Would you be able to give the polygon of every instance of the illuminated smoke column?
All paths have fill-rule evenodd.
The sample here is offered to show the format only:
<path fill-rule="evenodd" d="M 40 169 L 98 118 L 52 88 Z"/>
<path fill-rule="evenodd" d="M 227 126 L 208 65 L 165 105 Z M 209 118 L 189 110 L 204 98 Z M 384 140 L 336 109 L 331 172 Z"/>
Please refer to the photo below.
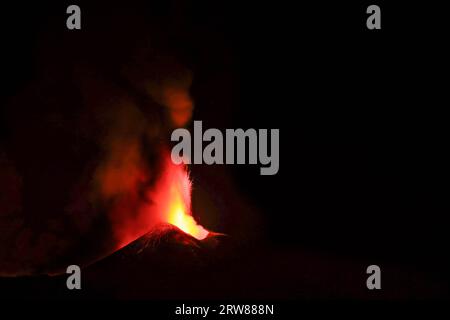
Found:
<path fill-rule="evenodd" d="M 98 17 L 88 32 L 81 37 L 68 38 L 66 34 L 47 29 L 40 31 L 30 83 L 17 88 L 15 95 L 5 106 L 5 120 L 8 124 L 7 140 L 0 142 L 0 276 L 17 276 L 60 272 L 69 264 L 86 264 L 111 253 L 151 231 L 161 223 L 170 223 L 200 240 L 209 233 L 196 223 L 190 212 L 190 183 L 186 167 L 174 165 L 169 158 L 170 131 L 189 124 L 194 106 L 189 93 L 193 75 L 177 58 L 177 54 L 166 43 L 164 29 L 173 26 L 173 21 L 149 19 L 138 10 L 128 10 L 121 5 Z M 127 21 L 125 33 L 115 17 Z"/>

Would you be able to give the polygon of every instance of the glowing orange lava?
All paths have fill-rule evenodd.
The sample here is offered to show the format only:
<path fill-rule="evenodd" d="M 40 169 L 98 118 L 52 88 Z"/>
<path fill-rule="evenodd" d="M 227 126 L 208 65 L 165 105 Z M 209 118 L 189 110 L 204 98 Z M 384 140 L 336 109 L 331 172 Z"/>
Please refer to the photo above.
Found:
<path fill-rule="evenodd" d="M 117 199 L 114 207 L 111 211 L 111 219 L 116 238 L 118 243 L 115 250 L 119 249 L 147 233 L 161 223 L 168 223 L 174 225 L 184 232 L 199 240 L 206 238 L 210 232 L 195 222 L 191 212 L 191 182 L 185 165 L 175 165 L 171 160 L 170 155 L 164 155 L 165 159 L 161 174 L 156 185 L 147 190 L 146 198 L 149 201 L 142 201 L 138 189 L 129 187 L 135 185 L 130 183 L 128 186 L 127 192 Z M 131 212 L 135 213 L 132 217 L 129 213 Z"/>
<path fill-rule="evenodd" d="M 190 213 L 191 182 L 190 182 L 188 174 L 183 166 L 176 166 L 172 169 L 175 176 L 170 187 L 170 202 L 168 211 L 167 222 L 175 226 L 199 240 L 206 238 L 209 232 L 196 222 Z"/>

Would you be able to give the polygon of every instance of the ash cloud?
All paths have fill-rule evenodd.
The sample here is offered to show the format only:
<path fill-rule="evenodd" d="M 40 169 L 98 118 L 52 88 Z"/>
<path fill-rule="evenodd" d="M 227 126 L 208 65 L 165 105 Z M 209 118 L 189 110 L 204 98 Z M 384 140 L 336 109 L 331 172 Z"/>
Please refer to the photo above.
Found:
<path fill-rule="evenodd" d="M 148 230 L 159 218 L 157 210 L 147 211 L 155 200 L 148 196 L 150 191 L 158 187 L 159 179 L 164 169 L 164 156 L 171 128 L 185 125 L 191 118 L 193 104 L 188 92 L 193 75 L 178 60 L 169 42 L 173 18 L 169 11 L 162 19 L 148 19 L 139 13 L 139 6 L 128 12 L 120 8 L 83 8 L 86 12 L 82 17 L 87 20 L 79 34 L 67 34 L 51 22 L 37 36 L 37 55 L 31 80 L 12 98 L 5 108 L 7 133 L 0 146 L 0 275 L 7 276 L 60 272 L 69 264 L 90 262 L 114 250 L 123 243 Z M 143 221 L 143 208 L 147 208 L 146 217 Z M 127 230 L 128 239 L 124 239 L 123 230 Z"/>

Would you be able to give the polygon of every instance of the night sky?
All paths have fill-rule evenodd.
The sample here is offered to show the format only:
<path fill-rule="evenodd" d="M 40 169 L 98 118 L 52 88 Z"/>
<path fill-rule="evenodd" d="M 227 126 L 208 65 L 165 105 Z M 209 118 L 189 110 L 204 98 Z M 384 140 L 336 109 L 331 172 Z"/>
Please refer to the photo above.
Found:
<path fill-rule="evenodd" d="M 260 176 L 259 165 L 191 165 L 190 171 L 193 182 L 192 208 L 197 221 L 210 230 L 228 235 L 222 247 L 191 252 L 192 243 L 186 240 L 186 248 L 169 237 L 167 248 L 150 252 L 143 260 L 124 262 L 115 256 L 86 271 L 93 284 L 76 298 L 81 298 L 196 299 L 306 299 L 313 298 L 362 299 L 448 298 L 448 190 L 447 80 L 448 54 L 442 9 L 430 4 L 413 5 L 405 1 L 394 4 L 378 2 L 382 10 L 382 30 L 367 30 L 365 24 L 367 3 L 319 2 L 294 4 L 214 1 L 127 1 L 122 4 L 78 1 L 82 14 L 82 30 L 69 32 L 65 26 L 67 3 L 2 4 L 1 32 L 2 46 L 2 82 L 0 132 L 0 273 L 29 273 L 37 278 L 0 278 L 7 290 L 1 290 L 1 297 L 70 297 L 62 280 L 37 276 L 72 263 L 93 261 L 116 245 L 109 204 L 92 200 L 89 185 L 97 165 L 104 163 L 103 148 L 116 131 L 109 119 L 138 118 L 129 107 L 121 115 L 105 107 L 95 107 L 105 102 L 131 101 L 155 131 L 142 148 L 152 174 L 145 185 L 155 189 L 161 168 L 161 144 L 169 149 L 171 126 L 161 93 L 165 83 L 187 91 L 194 104 L 192 120 L 202 120 L 204 128 L 280 128 L 280 170 L 275 176 Z M 380 264 L 383 273 L 383 290 L 373 294 L 365 288 L 366 269 L 369 264 Z M 171 267 L 178 263 L 189 270 L 199 287 L 179 291 L 180 280 Z M 146 262 L 157 268 L 149 286 L 141 284 Z M 103 270 L 127 270 L 120 275 L 103 274 Z M 109 290 L 108 280 L 118 277 L 113 291 Z M 145 87 L 164 83 L 152 92 Z M 202 260 L 201 267 L 188 261 Z M 223 267 L 216 265 L 220 255 Z M 133 122 L 133 131 L 141 123 Z"/>

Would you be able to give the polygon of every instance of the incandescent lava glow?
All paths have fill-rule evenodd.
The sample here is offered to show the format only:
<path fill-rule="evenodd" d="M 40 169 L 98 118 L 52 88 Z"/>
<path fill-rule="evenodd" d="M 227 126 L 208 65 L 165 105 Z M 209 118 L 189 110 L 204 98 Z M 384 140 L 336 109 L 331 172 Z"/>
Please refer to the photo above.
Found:
<path fill-rule="evenodd" d="M 155 185 L 145 190 L 145 201 L 141 200 L 138 188 L 134 187 L 116 201 L 114 209 L 111 212 L 112 225 L 117 241 L 116 250 L 121 248 L 147 233 L 161 223 L 167 223 L 175 226 L 184 232 L 201 241 L 208 236 L 209 232 L 195 221 L 191 213 L 191 183 L 186 166 L 182 164 L 177 165 L 172 162 L 169 154 L 162 151 L 164 159 L 161 169 L 161 172 Z M 126 186 L 133 186 L 139 182 L 133 181 Z M 134 216 L 130 216 L 129 212 L 135 212 Z"/>
<path fill-rule="evenodd" d="M 196 222 L 191 214 L 191 182 L 185 167 L 182 165 L 176 165 L 172 164 L 169 169 L 171 172 L 171 180 L 169 192 L 169 205 L 167 218 L 167 222 L 177 227 L 184 232 L 199 240 L 201 240 L 207 237 L 210 232 L 201 226 Z"/>

